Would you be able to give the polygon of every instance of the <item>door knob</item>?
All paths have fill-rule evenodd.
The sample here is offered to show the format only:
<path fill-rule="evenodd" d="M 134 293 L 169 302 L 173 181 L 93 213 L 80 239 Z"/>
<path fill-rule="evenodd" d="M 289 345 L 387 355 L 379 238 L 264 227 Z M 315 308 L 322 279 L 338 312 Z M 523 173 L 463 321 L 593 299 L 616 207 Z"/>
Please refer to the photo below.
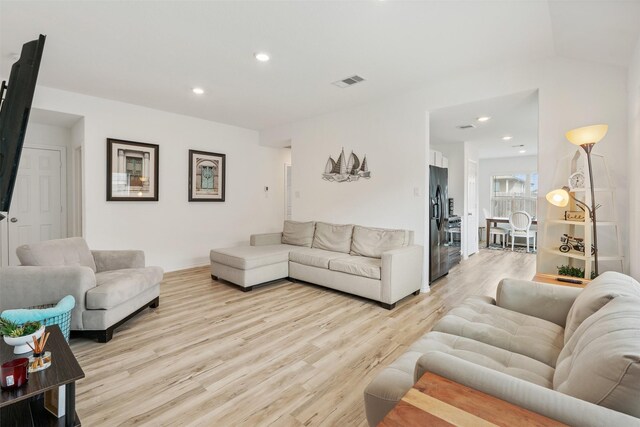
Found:
<path fill-rule="evenodd" d="M 9 220 L 13 223 L 19 222 L 17 221 L 19 220 L 15 217 L 14 217 Z"/>

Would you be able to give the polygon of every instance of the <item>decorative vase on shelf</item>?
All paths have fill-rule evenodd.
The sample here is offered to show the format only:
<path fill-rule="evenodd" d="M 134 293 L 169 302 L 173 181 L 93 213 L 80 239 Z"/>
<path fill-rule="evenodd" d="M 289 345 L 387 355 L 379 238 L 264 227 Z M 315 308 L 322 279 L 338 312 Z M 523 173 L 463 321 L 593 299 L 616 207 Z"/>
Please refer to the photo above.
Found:
<path fill-rule="evenodd" d="M 45 326 L 43 325 L 35 332 L 31 334 L 23 336 L 17 337 L 3 336 L 5 343 L 11 346 L 14 346 L 14 354 L 20 354 L 27 353 L 33 350 L 31 348 L 28 344 L 32 344 L 34 339 L 39 339 L 45 331 Z"/>

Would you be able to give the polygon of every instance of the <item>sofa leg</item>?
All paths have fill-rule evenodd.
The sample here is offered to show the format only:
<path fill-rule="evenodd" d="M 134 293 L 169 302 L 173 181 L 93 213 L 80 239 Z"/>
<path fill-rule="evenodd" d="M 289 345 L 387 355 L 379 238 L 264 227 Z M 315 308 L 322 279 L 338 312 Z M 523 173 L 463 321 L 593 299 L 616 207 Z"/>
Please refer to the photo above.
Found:
<path fill-rule="evenodd" d="M 241 287 L 243 286 L 240 287 L 243 292 L 248 292 L 253 290 L 253 286 L 247 287 Z"/>
<path fill-rule="evenodd" d="M 412 295 L 416 296 L 420 294 L 420 290 L 418 290 L 412 293 L 414 294 Z"/>
<path fill-rule="evenodd" d="M 97 341 L 100 343 L 106 343 L 110 341 L 113 337 L 113 328 L 109 328 L 103 331 L 99 331 L 97 334 Z"/>
<path fill-rule="evenodd" d="M 159 297 L 156 297 L 149 305 L 150 308 L 158 308 L 159 306 Z"/>
<path fill-rule="evenodd" d="M 394 309 L 396 305 L 396 303 L 390 304 L 385 303 L 381 302 L 380 303 L 381 307 L 385 309 L 390 310 Z"/>
<path fill-rule="evenodd" d="M 211 279 L 215 281 L 219 280 L 218 279 L 218 277 L 212 274 L 211 275 Z"/>

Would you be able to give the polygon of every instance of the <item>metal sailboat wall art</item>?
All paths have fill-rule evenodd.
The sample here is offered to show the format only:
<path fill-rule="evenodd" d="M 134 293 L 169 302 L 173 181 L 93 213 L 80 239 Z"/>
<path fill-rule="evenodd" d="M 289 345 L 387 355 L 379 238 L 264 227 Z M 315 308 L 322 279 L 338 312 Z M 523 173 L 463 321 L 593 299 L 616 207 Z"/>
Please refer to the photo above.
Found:
<path fill-rule="evenodd" d="M 348 161 L 345 161 L 344 147 L 336 161 L 330 155 L 327 161 L 323 175 L 323 179 L 328 181 L 343 182 L 347 182 L 356 181 L 361 178 L 369 179 L 371 177 L 370 172 L 368 169 L 366 154 L 361 161 L 355 153 L 351 152 Z"/>

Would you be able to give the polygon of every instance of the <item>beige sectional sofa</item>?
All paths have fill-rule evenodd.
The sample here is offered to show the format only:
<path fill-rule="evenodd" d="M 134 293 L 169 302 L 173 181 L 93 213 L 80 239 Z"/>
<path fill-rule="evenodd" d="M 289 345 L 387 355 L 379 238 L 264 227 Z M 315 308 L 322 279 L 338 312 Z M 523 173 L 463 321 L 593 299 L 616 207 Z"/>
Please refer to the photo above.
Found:
<path fill-rule="evenodd" d="M 365 389 L 364 398 L 369 425 L 376 426 L 426 370 L 570 425 L 591 426 L 640 426 L 640 308 L 640 284 L 630 277 L 616 272 L 606 272 L 582 289 L 517 280 L 505 279 L 499 285 L 496 299 L 485 297 L 471 297 L 443 317 L 432 330 L 412 345 L 409 350 L 378 375 Z"/>
<path fill-rule="evenodd" d="M 365 227 L 354 225 L 338 225 L 319 222 L 305 222 L 285 221 L 283 233 L 251 235 L 250 246 L 211 250 L 210 254 L 212 278 L 220 278 L 240 286 L 243 291 L 250 291 L 255 285 L 287 277 L 327 287 L 377 301 L 385 308 L 392 309 L 396 302 L 410 294 L 419 294 L 422 283 L 423 247 L 413 244 L 413 232 L 406 230 L 394 230 Z"/>

